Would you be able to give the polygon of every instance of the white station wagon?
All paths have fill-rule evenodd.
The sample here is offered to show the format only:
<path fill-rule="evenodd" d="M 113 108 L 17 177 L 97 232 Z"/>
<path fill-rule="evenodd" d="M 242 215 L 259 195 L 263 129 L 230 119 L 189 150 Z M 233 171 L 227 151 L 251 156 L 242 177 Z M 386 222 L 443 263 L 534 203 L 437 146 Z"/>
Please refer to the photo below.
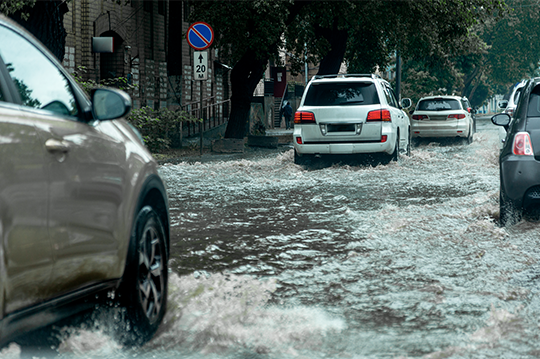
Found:
<path fill-rule="evenodd" d="M 474 125 L 474 121 L 472 117 L 472 110 L 469 106 L 467 99 L 462 97 L 444 95 L 446 96 L 432 96 L 421 98 L 417 105 L 412 117 L 412 138 L 451 137 L 463 138 L 468 145 L 473 142 Z"/>
<path fill-rule="evenodd" d="M 382 154 L 386 160 L 398 160 L 401 151 L 410 154 L 410 123 L 408 115 L 402 109 L 410 107 L 411 99 L 404 99 L 399 103 L 389 83 L 377 75 L 342 74 L 344 75 L 335 75 L 315 76 L 309 83 L 305 90 L 299 107 L 294 118 L 293 142 L 295 151 L 294 158 L 296 164 L 305 165 L 309 164 L 316 158 L 334 155 Z"/>

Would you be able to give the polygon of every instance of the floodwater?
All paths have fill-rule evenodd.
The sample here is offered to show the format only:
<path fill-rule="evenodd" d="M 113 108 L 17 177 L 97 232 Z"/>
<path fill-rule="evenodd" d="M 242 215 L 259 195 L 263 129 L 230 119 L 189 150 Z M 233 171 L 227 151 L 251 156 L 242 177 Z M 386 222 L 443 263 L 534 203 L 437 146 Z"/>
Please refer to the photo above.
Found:
<path fill-rule="evenodd" d="M 534 358 L 540 356 L 540 245 L 540 223 L 523 221 L 511 228 L 498 228 L 498 128 L 483 119 L 472 144 L 424 141 L 398 163 L 375 166 L 331 165 L 307 170 L 293 163 L 293 150 L 269 151 L 247 158 L 162 165 L 161 171 L 169 190 L 172 226 L 172 250 L 168 314 L 159 332 L 149 344 L 135 352 L 124 350 L 99 331 L 79 330 L 66 337 L 57 351 L 59 357 L 74 358 L 412 358 Z M 19 358 L 20 350 L 15 344 L 1 352 L 2 357 Z"/>

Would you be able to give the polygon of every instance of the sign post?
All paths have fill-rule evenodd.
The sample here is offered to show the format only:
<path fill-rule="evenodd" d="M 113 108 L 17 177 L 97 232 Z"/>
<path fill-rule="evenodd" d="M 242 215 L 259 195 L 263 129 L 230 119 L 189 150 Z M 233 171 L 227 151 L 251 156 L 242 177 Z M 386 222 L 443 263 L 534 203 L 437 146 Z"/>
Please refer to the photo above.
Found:
<path fill-rule="evenodd" d="M 196 22 L 191 24 L 187 32 L 186 37 L 188 43 L 194 50 L 194 80 L 197 81 L 208 80 L 208 51 L 201 51 L 210 47 L 214 39 L 214 32 L 210 25 L 204 22 Z M 199 122 L 200 138 L 200 154 L 203 155 L 203 130 L 204 124 L 203 107 L 203 86 L 200 82 L 200 106 L 199 104 L 200 115 L 203 122 Z"/>

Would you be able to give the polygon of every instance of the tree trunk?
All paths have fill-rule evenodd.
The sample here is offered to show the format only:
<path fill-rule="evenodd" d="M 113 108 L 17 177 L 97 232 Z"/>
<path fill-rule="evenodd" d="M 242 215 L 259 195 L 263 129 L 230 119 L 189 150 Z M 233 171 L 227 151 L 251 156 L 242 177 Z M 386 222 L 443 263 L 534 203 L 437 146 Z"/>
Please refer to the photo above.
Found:
<path fill-rule="evenodd" d="M 231 100 L 231 111 L 227 127 L 225 134 L 225 138 L 243 139 L 246 135 L 253 92 L 263 75 L 269 60 L 269 56 L 265 55 L 262 57 L 258 56 L 252 49 L 248 49 L 244 54 L 240 60 L 236 63 L 231 72 L 231 89 L 232 93 Z M 300 1 L 296 0 L 289 10 L 289 13 L 284 23 L 287 27 L 296 17 L 301 9 L 312 3 L 312 1 Z M 278 38 L 269 48 L 276 47 L 277 51 Z"/>
<path fill-rule="evenodd" d="M 65 41 L 67 34 L 63 24 L 63 17 L 69 10 L 65 1 L 55 0 L 44 0 L 36 2 L 33 8 L 25 7 L 21 12 L 30 14 L 28 20 L 21 19 L 20 12 L 13 14 L 12 18 L 36 37 L 55 55 L 60 62 L 63 60 L 65 49 Z"/>
<path fill-rule="evenodd" d="M 231 111 L 225 135 L 225 138 L 231 138 L 242 139 L 246 136 L 250 109 L 254 91 L 259 81 L 263 75 L 268 61 L 268 57 L 258 58 L 255 52 L 250 50 L 246 52 L 239 62 L 233 68 L 231 72 L 231 85 L 232 89 L 231 106 Z"/>
<path fill-rule="evenodd" d="M 320 62 L 318 74 L 319 75 L 337 74 L 339 71 L 344 58 L 348 37 L 348 31 L 344 29 L 340 30 L 337 28 L 337 24 L 335 24 L 332 29 L 317 28 L 315 32 L 316 34 L 325 38 L 329 41 L 331 49 Z"/>

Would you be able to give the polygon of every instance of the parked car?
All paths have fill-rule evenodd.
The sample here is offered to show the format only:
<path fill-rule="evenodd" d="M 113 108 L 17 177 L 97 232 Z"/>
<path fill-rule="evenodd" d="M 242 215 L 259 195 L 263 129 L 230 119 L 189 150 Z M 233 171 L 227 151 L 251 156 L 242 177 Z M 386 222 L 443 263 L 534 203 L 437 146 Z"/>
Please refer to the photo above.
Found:
<path fill-rule="evenodd" d="M 503 112 L 509 114 L 511 118 L 515 110 L 519 101 L 520 96 L 525 85 L 527 81 L 523 80 L 522 81 L 514 85 L 510 92 L 510 96 L 509 96 L 508 100 L 503 100 L 498 103 L 499 108 L 504 109 Z"/>
<path fill-rule="evenodd" d="M 501 113 L 492 117 L 492 122 L 496 125 L 505 127 L 507 131 L 506 138 L 499 157 L 500 171 L 500 221 L 502 225 L 511 225 L 520 220 L 524 214 L 537 216 L 540 200 L 540 78 L 535 78 L 528 81 L 523 87 L 521 97 L 512 119 L 509 113 Z"/>
<path fill-rule="evenodd" d="M 403 109 L 409 107 L 411 103 L 410 99 L 404 99 L 399 102 L 389 83 L 377 75 L 344 74 L 336 75 L 316 76 L 308 83 L 294 118 L 294 158 L 296 164 L 308 164 L 315 158 L 332 155 L 384 154 L 389 159 L 398 160 L 401 151 L 410 155 L 410 127 L 409 118 Z"/>
<path fill-rule="evenodd" d="M 474 124 L 472 113 L 473 111 L 469 104 L 467 99 L 462 97 L 445 95 L 443 96 L 430 96 L 421 98 L 418 103 L 412 115 L 411 126 L 413 138 L 438 138 L 443 137 L 456 138 L 463 138 L 469 144 L 473 142 Z"/>
<path fill-rule="evenodd" d="M 127 93 L 112 89 L 96 89 L 89 98 L 46 48 L 27 32 L 10 20 L 0 14 L 0 312 L 0 345 L 5 345 L 21 334 L 27 334 L 100 304 L 116 306 L 124 309 L 127 325 L 119 326 L 119 340 L 128 345 L 141 344 L 150 339 L 160 325 L 166 309 L 169 244 L 169 219 L 166 189 L 157 171 L 157 164 L 142 142 L 137 132 L 123 118 L 131 110 L 131 101 Z"/>

